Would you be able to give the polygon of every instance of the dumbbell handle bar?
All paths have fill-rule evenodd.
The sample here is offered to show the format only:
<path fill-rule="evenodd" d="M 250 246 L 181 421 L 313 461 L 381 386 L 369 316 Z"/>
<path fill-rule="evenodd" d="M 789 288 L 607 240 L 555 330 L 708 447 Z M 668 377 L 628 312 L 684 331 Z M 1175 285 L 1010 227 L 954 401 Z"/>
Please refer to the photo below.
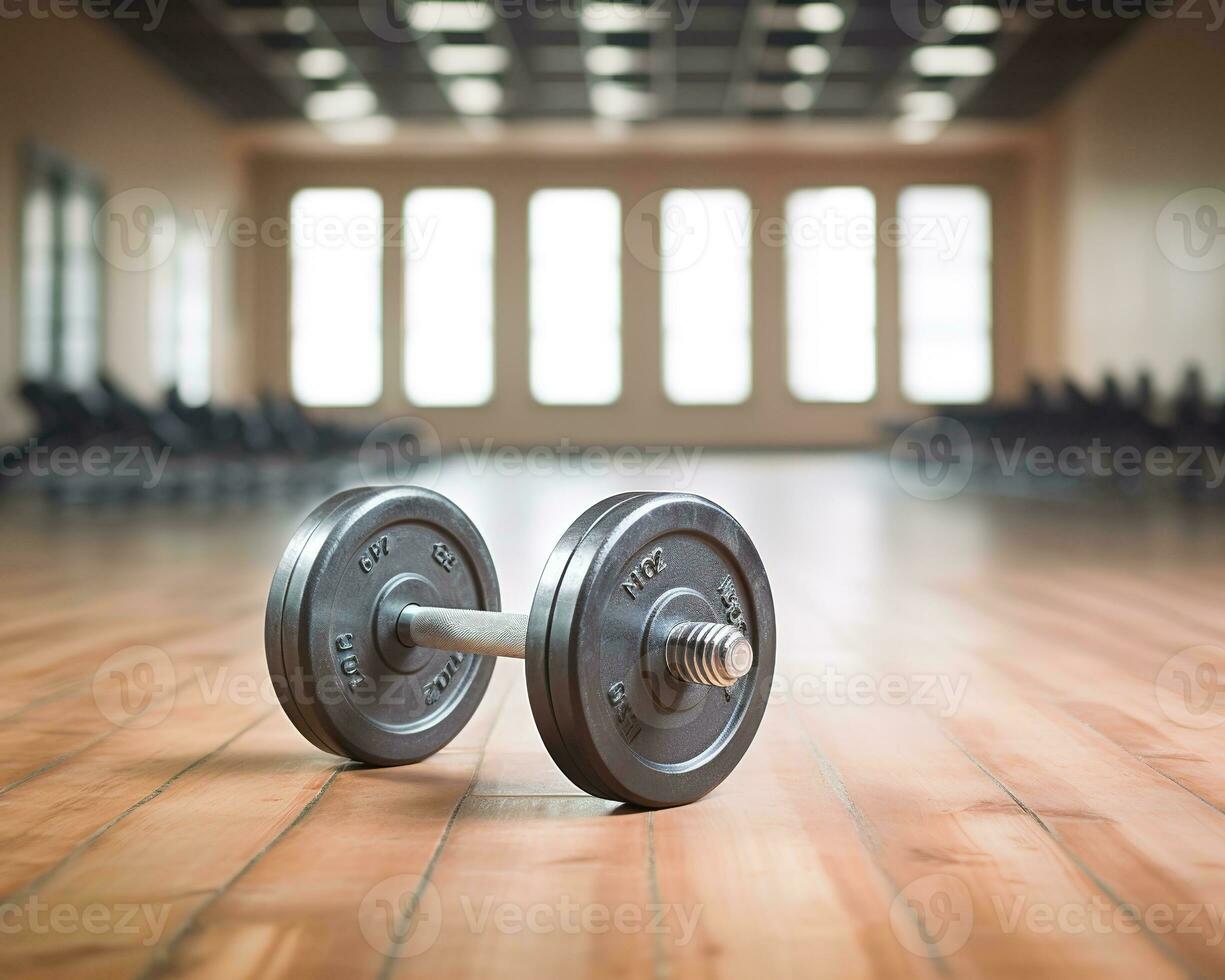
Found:
<path fill-rule="evenodd" d="M 407 646 L 421 646 L 458 652 L 525 659 L 526 653 L 528 616 L 524 614 L 420 606 L 411 603 L 402 610 L 397 621 L 397 636 Z M 751 670 L 754 650 L 747 638 L 735 626 L 706 622 L 685 622 L 675 626 L 667 633 L 663 658 L 670 672 L 679 680 L 716 687 L 729 687 Z"/>

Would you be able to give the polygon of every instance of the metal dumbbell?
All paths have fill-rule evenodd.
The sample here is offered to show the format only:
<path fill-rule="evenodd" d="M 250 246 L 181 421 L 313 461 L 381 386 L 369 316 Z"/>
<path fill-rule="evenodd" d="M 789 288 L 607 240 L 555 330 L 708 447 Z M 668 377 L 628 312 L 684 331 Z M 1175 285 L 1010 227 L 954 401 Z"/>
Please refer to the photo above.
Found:
<path fill-rule="evenodd" d="M 269 669 L 287 714 L 300 731 L 320 749 L 375 765 L 397 765 L 422 760 L 450 742 L 473 714 L 488 685 L 497 655 L 524 659 L 532 713 L 549 753 L 568 778 L 591 795 L 653 808 L 696 800 L 722 781 L 747 750 L 764 712 L 774 667 L 774 612 L 764 567 L 746 532 L 725 510 L 699 496 L 670 493 L 620 494 L 587 509 L 567 530 L 547 560 L 528 615 L 501 613 L 497 577 L 486 545 L 467 515 L 441 495 L 415 486 L 346 491 L 322 503 L 295 532 L 277 570 L 269 595 L 265 639 Z"/>

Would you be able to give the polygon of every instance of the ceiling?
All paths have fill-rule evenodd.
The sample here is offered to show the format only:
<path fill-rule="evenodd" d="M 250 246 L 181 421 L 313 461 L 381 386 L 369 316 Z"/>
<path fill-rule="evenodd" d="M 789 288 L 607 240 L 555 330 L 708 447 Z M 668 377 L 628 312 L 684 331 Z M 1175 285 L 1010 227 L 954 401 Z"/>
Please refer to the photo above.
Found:
<path fill-rule="evenodd" d="M 166 5 L 159 23 L 116 15 L 110 22 L 235 121 L 311 118 L 322 125 L 494 115 L 509 119 L 553 119 L 601 116 L 631 121 L 732 118 L 902 119 L 934 132 L 949 117 L 1003 120 L 1028 118 L 1050 104 L 1096 60 L 1139 22 L 1133 16 L 1054 16 L 1055 5 L 1010 0 L 949 15 L 940 0 L 865 0 L 802 4 L 789 0 L 615 0 L 450 0 L 410 3 L 405 0 L 177 0 Z"/>

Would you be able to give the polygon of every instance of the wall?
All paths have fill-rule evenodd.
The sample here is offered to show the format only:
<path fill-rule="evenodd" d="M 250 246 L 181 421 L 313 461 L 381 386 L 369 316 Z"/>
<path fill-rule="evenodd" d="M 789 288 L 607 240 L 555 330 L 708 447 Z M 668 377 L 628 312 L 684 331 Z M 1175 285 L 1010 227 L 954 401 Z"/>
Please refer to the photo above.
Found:
<path fill-rule="evenodd" d="M 877 195 L 878 219 L 892 215 L 898 190 L 912 182 L 966 182 L 984 185 L 994 198 L 996 260 L 996 390 L 1004 396 L 1020 391 L 1026 371 L 1051 366 L 1050 342 L 1026 335 L 1031 290 L 1045 280 L 1033 253 L 1043 139 L 1019 126 L 1001 137 L 952 140 L 938 148 L 902 149 L 884 139 L 838 142 L 813 129 L 730 127 L 717 134 L 649 129 L 626 141 L 513 136 L 469 139 L 425 131 L 414 141 L 374 152 L 320 151 L 308 141 L 253 139 L 251 185 L 259 222 L 286 216 L 293 192 L 304 186 L 364 186 L 382 193 L 385 215 L 398 216 L 408 189 L 442 184 L 486 187 L 495 198 L 498 252 L 496 274 L 496 393 L 492 404 L 477 408 L 413 409 L 404 398 L 401 381 L 403 260 L 398 243 L 387 243 L 384 259 L 384 395 L 375 411 L 337 410 L 333 414 L 356 416 L 421 415 L 450 443 L 462 438 L 523 444 L 569 438 L 576 442 L 794 446 L 868 443 L 879 439 L 882 422 L 925 411 L 905 403 L 898 390 L 897 251 L 878 247 L 878 396 L 864 405 L 805 404 L 790 396 L 785 381 L 785 251 L 753 239 L 753 392 L 747 405 L 697 408 L 671 405 L 661 392 L 659 274 L 634 256 L 651 250 L 649 239 L 625 242 L 623 265 L 623 395 L 615 405 L 595 408 L 547 407 L 533 403 L 528 386 L 527 203 L 534 188 L 553 186 L 609 186 L 620 195 L 623 214 L 656 189 L 679 186 L 737 187 L 747 192 L 760 223 L 782 215 L 786 196 L 792 188 L 846 184 L 868 185 Z M 288 391 L 288 249 L 262 243 L 249 250 L 258 286 L 251 322 L 262 324 L 258 360 L 261 385 Z M 650 235 L 648 224 L 630 225 L 626 236 Z"/>
<path fill-rule="evenodd" d="M 46 144 L 99 176 L 110 196 L 132 188 L 152 188 L 165 194 L 183 214 L 199 208 L 209 214 L 239 205 L 240 165 L 227 146 L 228 131 L 219 118 L 110 26 L 82 16 L 63 19 L 23 16 L 4 19 L 0 27 L 0 438 L 18 438 L 31 420 L 11 395 L 19 370 L 20 321 L 18 256 L 21 190 L 21 148 L 28 140 Z M 112 374 L 146 398 L 157 394 L 150 372 L 146 309 L 149 295 L 149 274 L 108 267 L 105 288 L 108 330 L 103 340 L 103 361 Z M 243 388 L 244 357 L 235 313 L 229 252 L 217 249 L 213 266 L 215 384 L 223 395 Z"/>
<path fill-rule="evenodd" d="M 1129 375 L 1143 367 L 1151 368 L 1161 389 L 1170 390 L 1187 364 L 1200 364 L 1212 389 L 1225 385 L 1225 192 L 1225 123 L 1219 99 L 1225 88 L 1225 31 L 1211 31 L 1199 20 L 1166 20 L 1149 23 L 1100 65 L 1060 108 L 1055 120 L 1063 161 L 1061 256 L 1065 264 L 1061 308 L 1063 362 L 1067 370 L 1087 381 L 1096 381 L 1106 369 Z M 1216 241 L 1202 260 L 1187 250 L 1174 212 L 1192 216 L 1205 204 L 1209 228 L 1217 226 Z M 1212 233 L 1193 229 L 1192 252 L 1208 247 Z M 1219 189 L 1214 193 L 1180 196 L 1203 188 Z M 1196 272 L 1201 264 L 1218 267 Z"/>

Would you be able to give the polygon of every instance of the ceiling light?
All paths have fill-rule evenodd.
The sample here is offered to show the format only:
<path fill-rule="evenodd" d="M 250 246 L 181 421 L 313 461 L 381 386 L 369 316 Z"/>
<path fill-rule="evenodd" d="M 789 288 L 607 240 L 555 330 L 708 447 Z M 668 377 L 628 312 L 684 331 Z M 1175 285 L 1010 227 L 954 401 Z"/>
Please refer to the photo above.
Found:
<path fill-rule="evenodd" d="M 286 9 L 283 18 L 284 29 L 290 33 L 300 35 L 308 33 L 315 28 L 316 18 L 314 13 L 309 7 L 301 6 L 294 6 Z"/>
<path fill-rule="evenodd" d="M 490 4 L 476 0 L 415 0 L 409 11 L 409 25 L 413 30 L 421 33 L 440 32 L 480 32 L 489 28 L 494 23 L 494 12 Z"/>
<path fill-rule="evenodd" d="M 939 123 L 903 116 L 893 121 L 892 128 L 895 137 L 901 142 L 911 144 L 920 144 L 929 142 L 935 138 L 942 128 Z"/>
<path fill-rule="evenodd" d="M 646 54 L 642 50 L 616 45 L 598 45 L 587 50 L 585 60 L 587 70 L 592 74 L 605 76 L 631 74 L 645 70 L 646 64 Z"/>
<path fill-rule="evenodd" d="M 503 99 L 503 91 L 499 82 L 486 78 L 459 78 L 452 81 L 447 87 L 447 94 L 455 110 L 464 115 L 488 115 L 495 112 L 501 107 Z"/>
<path fill-rule="evenodd" d="M 935 45 L 917 48 L 912 55 L 912 67 L 918 74 L 928 77 L 974 77 L 988 74 L 995 69 L 995 56 L 989 48 L 978 46 L 950 46 Z"/>
<path fill-rule="evenodd" d="M 779 94 L 783 105 L 789 110 L 798 112 L 810 109 L 815 101 L 815 93 L 811 85 L 802 81 L 795 81 L 782 86 Z"/>
<path fill-rule="evenodd" d="M 372 91 L 364 86 L 346 86 L 341 88 L 314 92 L 306 98 L 305 109 L 306 116 L 315 122 L 328 122 L 348 120 L 370 115 L 377 109 L 377 101 Z"/>
<path fill-rule="evenodd" d="M 826 71 L 830 63 L 830 56 L 826 49 L 818 45 L 799 45 L 789 49 L 787 53 L 787 63 L 791 70 L 799 74 L 810 75 L 815 75 Z"/>
<path fill-rule="evenodd" d="M 605 33 L 619 33 L 648 31 L 653 27 L 652 21 L 656 16 L 652 8 L 631 3 L 603 2 L 587 2 L 582 5 L 581 21 L 584 28 L 592 32 Z"/>
<path fill-rule="evenodd" d="M 653 93 L 612 81 L 602 81 L 594 84 L 591 89 L 591 102 L 593 110 L 596 114 L 607 118 L 627 120 L 649 118 L 657 113 L 657 103 Z"/>
<path fill-rule="evenodd" d="M 429 51 L 428 60 L 433 71 L 441 75 L 496 74 L 506 69 L 510 60 L 509 53 L 506 48 L 491 44 L 442 44 Z"/>
<path fill-rule="evenodd" d="M 344 74 L 349 64 L 345 56 L 340 50 L 325 48 L 304 50 L 297 58 L 298 73 L 309 79 L 334 79 Z"/>
<path fill-rule="evenodd" d="M 946 10 L 943 19 L 943 26 L 950 32 L 957 35 L 988 34 L 997 32 L 1002 24 L 1002 17 L 999 9 L 981 4 L 959 4 Z"/>
<path fill-rule="evenodd" d="M 817 33 L 828 33 L 835 32 L 841 29 L 845 22 L 845 14 L 841 7 L 834 3 L 806 3 L 795 8 L 796 22 L 801 29 Z"/>
<path fill-rule="evenodd" d="M 946 121 L 952 118 L 956 110 L 956 102 L 952 95 L 943 91 L 922 90 L 909 92 L 901 96 L 899 103 L 904 115 L 915 120 L 932 121 Z"/>
<path fill-rule="evenodd" d="M 385 115 L 373 115 L 363 118 L 325 124 L 323 128 L 328 137 L 335 142 L 350 144 L 365 144 L 384 143 L 390 141 L 395 132 L 396 125 L 393 119 Z"/>

